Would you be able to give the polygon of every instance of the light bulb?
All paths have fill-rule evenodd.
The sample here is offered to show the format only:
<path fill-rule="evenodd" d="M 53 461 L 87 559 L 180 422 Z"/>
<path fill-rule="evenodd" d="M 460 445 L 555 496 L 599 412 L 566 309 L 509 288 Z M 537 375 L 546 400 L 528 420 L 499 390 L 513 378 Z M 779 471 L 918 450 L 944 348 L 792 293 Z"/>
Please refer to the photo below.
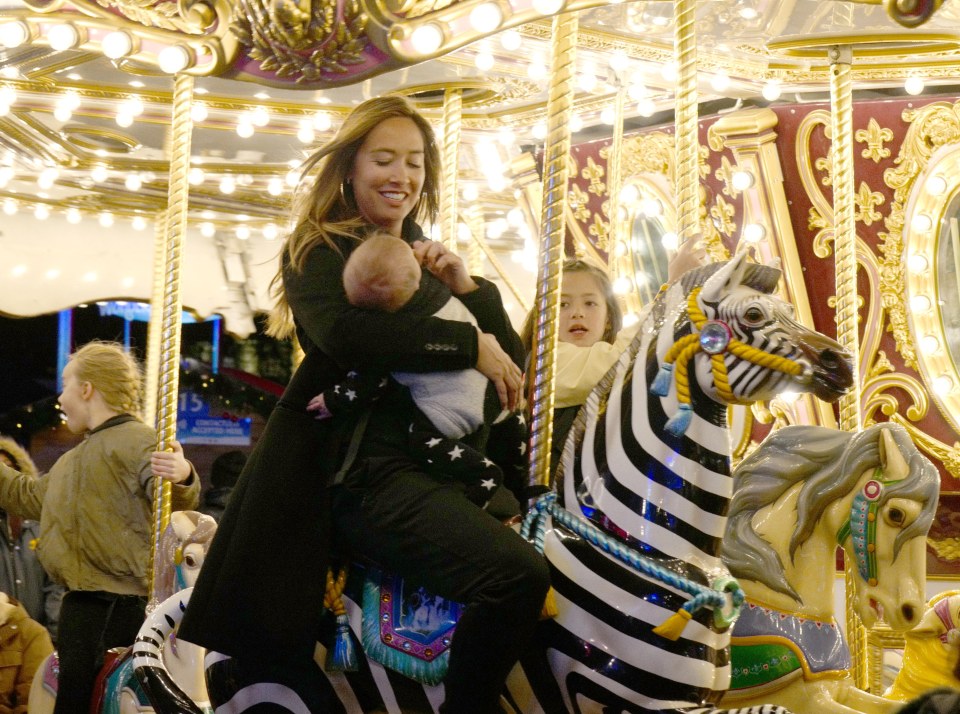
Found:
<path fill-rule="evenodd" d="M 925 84 L 923 78 L 918 76 L 909 76 L 904 83 L 904 89 L 906 93 L 914 96 L 922 93 L 925 87 Z"/>
<path fill-rule="evenodd" d="M 429 55 L 434 53 L 442 46 L 443 40 L 443 33 L 441 28 L 434 23 L 428 23 L 416 28 L 411 36 L 411 43 L 415 51 L 422 55 Z"/>
<path fill-rule="evenodd" d="M 111 59 L 119 59 L 129 54 L 133 48 L 133 41 L 131 37 L 127 32 L 121 31 L 113 31 L 104 36 L 101 42 L 101 48 L 105 56 Z"/>
<path fill-rule="evenodd" d="M 503 17 L 503 13 L 499 5 L 493 2 L 488 2 L 475 6 L 469 15 L 469 21 L 474 30 L 482 34 L 488 34 L 493 32 L 500 27 Z"/>
<path fill-rule="evenodd" d="M 57 51 L 63 51 L 71 49 L 77 46 L 80 40 L 80 36 L 75 26 L 69 23 L 53 25 L 47 32 L 47 39 L 51 48 Z"/>
<path fill-rule="evenodd" d="M 521 35 L 515 30 L 508 30 L 500 35 L 500 43 L 503 48 L 508 51 L 515 51 L 520 48 L 522 41 Z"/>
<path fill-rule="evenodd" d="M 745 190 L 753 186 L 754 182 L 754 177 L 752 173 L 744 170 L 734 172 L 731 181 L 733 188 L 739 191 Z"/>
<path fill-rule="evenodd" d="M 168 74 L 177 74 L 190 66 L 192 57 L 190 53 L 185 47 L 178 45 L 172 45 L 165 48 L 158 53 L 158 65 L 161 70 Z"/>
<path fill-rule="evenodd" d="M 30 38 L 30 29 L 25 23 L 18 21 L 0 24 L 0 44 L 8 48 L 16 48 L 28 42 Z"/>

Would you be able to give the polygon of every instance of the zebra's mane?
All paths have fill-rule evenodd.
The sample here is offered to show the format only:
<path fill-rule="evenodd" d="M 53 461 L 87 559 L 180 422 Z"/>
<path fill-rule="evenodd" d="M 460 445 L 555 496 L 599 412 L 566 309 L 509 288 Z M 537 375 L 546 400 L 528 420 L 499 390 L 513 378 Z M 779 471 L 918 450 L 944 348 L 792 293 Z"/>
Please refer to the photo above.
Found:
<path fill-rule="evenodd" d="M 895 496 L 923 503 L 920 515 L 897 535 L 894 548 L 895 558 L 904 542 L 929 530 L 936 506 L 940 478 L 934 467 L 917 449 L 906 430 L 895 424 L 885 423 L 872 426 L 856 434 L 818 426 L 787 426 L 768 436 L 756 451 L 744 460 L 734 472 L 734 496 L 731 502 L 727 526 L 721 549 L 721 557 L 735 577 L 756 581 L 801 603 L 801 598 L 787 580 L 781 555 L 752 529 L 752 518 L 759 510 L 773 503 L 797 483 L 804 482 L 796 503 L 797 521 L 790 539 L 789 556 L 791 560 L 798 549 L 813 533 L 820 519 L 831 504 L 851 491 L 866 470 L 880 465 L 880 441 L 885 430 L 890 432 L 909 467 L 909 475 L 900 482 L 885 484 L 880 500 L 881 505 Z"/>

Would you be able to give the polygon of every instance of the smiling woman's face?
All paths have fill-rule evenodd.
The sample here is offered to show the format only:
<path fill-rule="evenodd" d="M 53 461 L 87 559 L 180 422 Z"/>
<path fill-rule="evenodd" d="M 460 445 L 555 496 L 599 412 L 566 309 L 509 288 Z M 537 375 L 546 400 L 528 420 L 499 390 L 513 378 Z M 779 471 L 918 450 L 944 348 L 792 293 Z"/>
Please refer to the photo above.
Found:
<path fill-rule="evenodd" d="M 588 273 L 577 271 L 564 274 L 562 281 L 559 316 L 559 340 L 581 346 L 588 347 L 601 340 L 607 326 L 607 309 L 601 288 L 597 279 Z"/>
<path fill-rule="evenodd" d="M 392 117 L 379 123 L 367 136 L 355 157 L 353 169 L 348 177 L 360 214 L 365 220 L 386 230 L 400 238 L 403 220 L 413 211 L 419 200 L 425 177 L 424 139 L 415 122 L 407 117 Z"/>

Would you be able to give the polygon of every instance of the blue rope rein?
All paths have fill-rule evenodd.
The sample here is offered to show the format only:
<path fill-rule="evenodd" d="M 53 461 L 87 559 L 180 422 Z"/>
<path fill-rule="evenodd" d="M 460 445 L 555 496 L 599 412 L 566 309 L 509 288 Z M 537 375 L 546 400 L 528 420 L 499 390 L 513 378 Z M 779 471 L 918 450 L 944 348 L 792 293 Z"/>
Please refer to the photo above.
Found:
<path fill-rule="evenodd" d="M 592 524 L 556 504 L 556 493 L 549 492 L 538 498 L 526 515 L 521 528 L 521 535 L 530 541 L 531 529 L 535 529 L 533 535 L 533 543 L 539 552 L 543 553 L 547 516 L 551 516 L 564 527 L 638 571 L 657 580 L 692 596 L 682 607 L 691 616 L 705 607 L 721 608 L 727 603 L 726 594 L 730 593 L 734 610 L 731 620 L 736 619 L 745 596 L 741 587 L 732 579 L 727 581 L 724 588 L 711 588 L 695 582 L 659 565 L 648 557 L 610 537 Z"/>

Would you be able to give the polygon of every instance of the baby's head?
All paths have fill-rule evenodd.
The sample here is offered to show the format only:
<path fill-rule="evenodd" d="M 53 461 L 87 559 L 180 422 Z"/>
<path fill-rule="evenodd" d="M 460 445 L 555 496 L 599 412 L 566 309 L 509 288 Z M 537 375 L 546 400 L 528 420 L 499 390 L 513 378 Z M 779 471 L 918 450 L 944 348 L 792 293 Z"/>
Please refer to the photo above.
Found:
<path fill-rule="evenodd" d="M 343 274 L 344 287 L 348 301 L 356 307 L 394 312 L 404 306 L 412 297 L 419 287 L 421 276 L 421 270 L 411 247 L 403 240 L 383 231 L 373 231 L 354 250 L 348 258 Z"/>

